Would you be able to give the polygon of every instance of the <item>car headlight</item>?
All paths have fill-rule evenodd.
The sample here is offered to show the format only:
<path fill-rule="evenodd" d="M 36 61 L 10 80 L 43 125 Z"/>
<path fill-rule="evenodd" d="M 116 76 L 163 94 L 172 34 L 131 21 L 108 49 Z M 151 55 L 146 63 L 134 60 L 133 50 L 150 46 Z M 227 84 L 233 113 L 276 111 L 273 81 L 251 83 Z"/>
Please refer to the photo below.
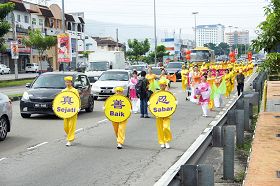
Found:
<path fill-rule="evenodd" d="M 32 95 L 27 93 L 29 92 L 24 92 L 22 98 L 23 101 L 28 101 L 31 96 L 34 96 Z"/>
<path fill-rule="evenodd" d="M 99 86 L 92 86 L 92 91 L 97 92 L 101 90 Z"/>

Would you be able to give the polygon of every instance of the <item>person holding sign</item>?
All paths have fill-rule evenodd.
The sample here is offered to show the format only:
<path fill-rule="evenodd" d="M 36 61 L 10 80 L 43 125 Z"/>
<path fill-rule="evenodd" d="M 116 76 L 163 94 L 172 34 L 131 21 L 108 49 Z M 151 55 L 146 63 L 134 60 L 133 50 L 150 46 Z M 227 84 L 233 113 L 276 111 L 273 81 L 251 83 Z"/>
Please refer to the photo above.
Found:
<path fill-rule="evenodd" d="M 71 146 L 73 141 L 74 141 L 75 137 L 76 125 L 77 122 L 78 110 L 77 113 L 73 116 L 69 118 L 64 118 L 64 129 L 67 136 L 67 141 L 66 146 Z M 78 97 L 79 101 L 79 108 L 80 106 L 80 98 L 78 90 L 73 87 L 72 85 L 73 77 L 71 76 L 67 76 L 64 78 L 66 87 L 62 92 L 71 92 L 75 94 Z M 65 103 L 66 101 L 71 102 L 71 97 L 68 97 L 69 98 L 68 101 L 66 96 L 65 98 L 64 96 Z"/>
<path fill-rule="evenodd" d="M 169 149 L 170 147 L 169 143 L 172 139 L 172 136 L 170 128 L 170 120 L 171 116 L 175 111 L 177 106 L 177 102 L 176 99 L 172 93 L 168 91 L 166 91 L 167 83 L 166 79 L 161 79 L 159 82 L 160 87 L 160 91 L 157 92 L 153 94 L 149 101 L 149 108 L 151 112 L 155 117 L 156 115 L 156 124 L 158 135 L 158 142 L 161 146 L 161 148 L 165 148 Z"/>
<path fill-rule="evenodd" d="M 132 105 L 129 99 L 123 95 L 123 91 L 124 91 L 123 87 L 116 87 L 115 90 L 115 95 L 112 96 L 107 99 L 105 103 L 105 115 L 112 123 L 117 140 L 117 149 L 122 149 L 125 139 L 126 131 L 126 127 L 127 121 L 131 114 Z"/>

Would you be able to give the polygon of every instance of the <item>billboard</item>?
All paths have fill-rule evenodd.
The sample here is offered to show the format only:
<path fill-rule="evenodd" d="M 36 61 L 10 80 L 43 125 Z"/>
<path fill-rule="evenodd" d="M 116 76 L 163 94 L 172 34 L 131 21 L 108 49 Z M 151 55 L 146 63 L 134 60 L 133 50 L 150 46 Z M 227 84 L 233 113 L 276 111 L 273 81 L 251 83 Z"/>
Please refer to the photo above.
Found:
<path fill-rule="evenodd" d="M 11 50 L 11 58 L 14 59 L 18 59 L 19 58 L 19 54 L 18 43 L 17 41 L 11 41 L 11 46 L 10 44 Z"/>
<path fill-rule="evenodd" d="M 57 35 L 58 51 L 58 62 L 69 62 L 67 63 L 71 62 L 71 42 L 69 34 L 64 33 L 62 34 Z"/>

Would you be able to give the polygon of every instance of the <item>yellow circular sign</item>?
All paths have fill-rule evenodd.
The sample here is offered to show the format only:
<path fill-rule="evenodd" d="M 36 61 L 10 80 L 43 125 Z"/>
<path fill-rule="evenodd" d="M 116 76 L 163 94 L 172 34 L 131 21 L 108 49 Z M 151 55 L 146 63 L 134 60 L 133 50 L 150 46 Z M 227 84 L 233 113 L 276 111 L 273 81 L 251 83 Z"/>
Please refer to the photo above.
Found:
<path fill-rule="evenodd" d="M 76 113 L 77 114 L 80 108 L 80 100 L 78 96 L 73 92 L 69 91 L 66 91 L 59 93 L 55 98 L 53 102 L 53 110 L 55 114 L 59 117 L 64 119 L 73 117 Z"/>
<path fill-rule="evenodd" d="M 126 97 L 122 95 L 112 95 L 106 100 L 104 104 L 105 110 L 104 109 L 105 115 L 108 119 L 109 120 L 113 122 L 122 122 L 126 120 L 130 117 L 131 113 L 131 110 L 132 106 L 130 100 Z"/>
<path fill-rule="evenodd" d="M 150 102 L 149 107 L 150 112 L 155 116 L 160 118 L 167 117 L 171 116 L 175 111 L 177 106 L 175 97 L 171 92 L 167 91 L 158 91 L 152 95 L 149 101 Z"/>

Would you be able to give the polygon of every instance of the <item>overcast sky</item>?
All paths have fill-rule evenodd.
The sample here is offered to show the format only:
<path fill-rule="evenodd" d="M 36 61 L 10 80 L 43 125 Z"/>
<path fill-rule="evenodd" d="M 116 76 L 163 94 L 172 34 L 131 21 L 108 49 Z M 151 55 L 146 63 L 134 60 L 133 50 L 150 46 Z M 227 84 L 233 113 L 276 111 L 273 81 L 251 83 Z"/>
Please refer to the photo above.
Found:
<path fill-rule="evenodd" d="M 192 27 L 194 27 L 194 17 L 191 12 L 200 12 L 197 16 L 197 25 L 204 24 L 222 24 L 226 26 L 232 25 L 234 27 L 238 27 L 238 30 L 249 30 L 252 37 L 257 25 L 264 20 L 263 11 L 263 7 L 268 4 L 268 0 L 156 0 L 157 20 L 157 24 L 160 29 L 172 32 L 174 29 L 178 34 L 180 27 L 182 30 L 182 34 L 192 34 L 193 32 Z M 133 25 L 146 25 L 153 26 L 153 0 L 65 0 L 65 8 L 66 12 L 85 12 L 86 19 L 92 19 L 97 21 Z M 61 0 L 49 0 L 48 4 L 54 3 L 61 4 Z M 103 24 L 105 27 L 110 25 Z M 229 31 L 228 27 L 226 31 Z"/>

